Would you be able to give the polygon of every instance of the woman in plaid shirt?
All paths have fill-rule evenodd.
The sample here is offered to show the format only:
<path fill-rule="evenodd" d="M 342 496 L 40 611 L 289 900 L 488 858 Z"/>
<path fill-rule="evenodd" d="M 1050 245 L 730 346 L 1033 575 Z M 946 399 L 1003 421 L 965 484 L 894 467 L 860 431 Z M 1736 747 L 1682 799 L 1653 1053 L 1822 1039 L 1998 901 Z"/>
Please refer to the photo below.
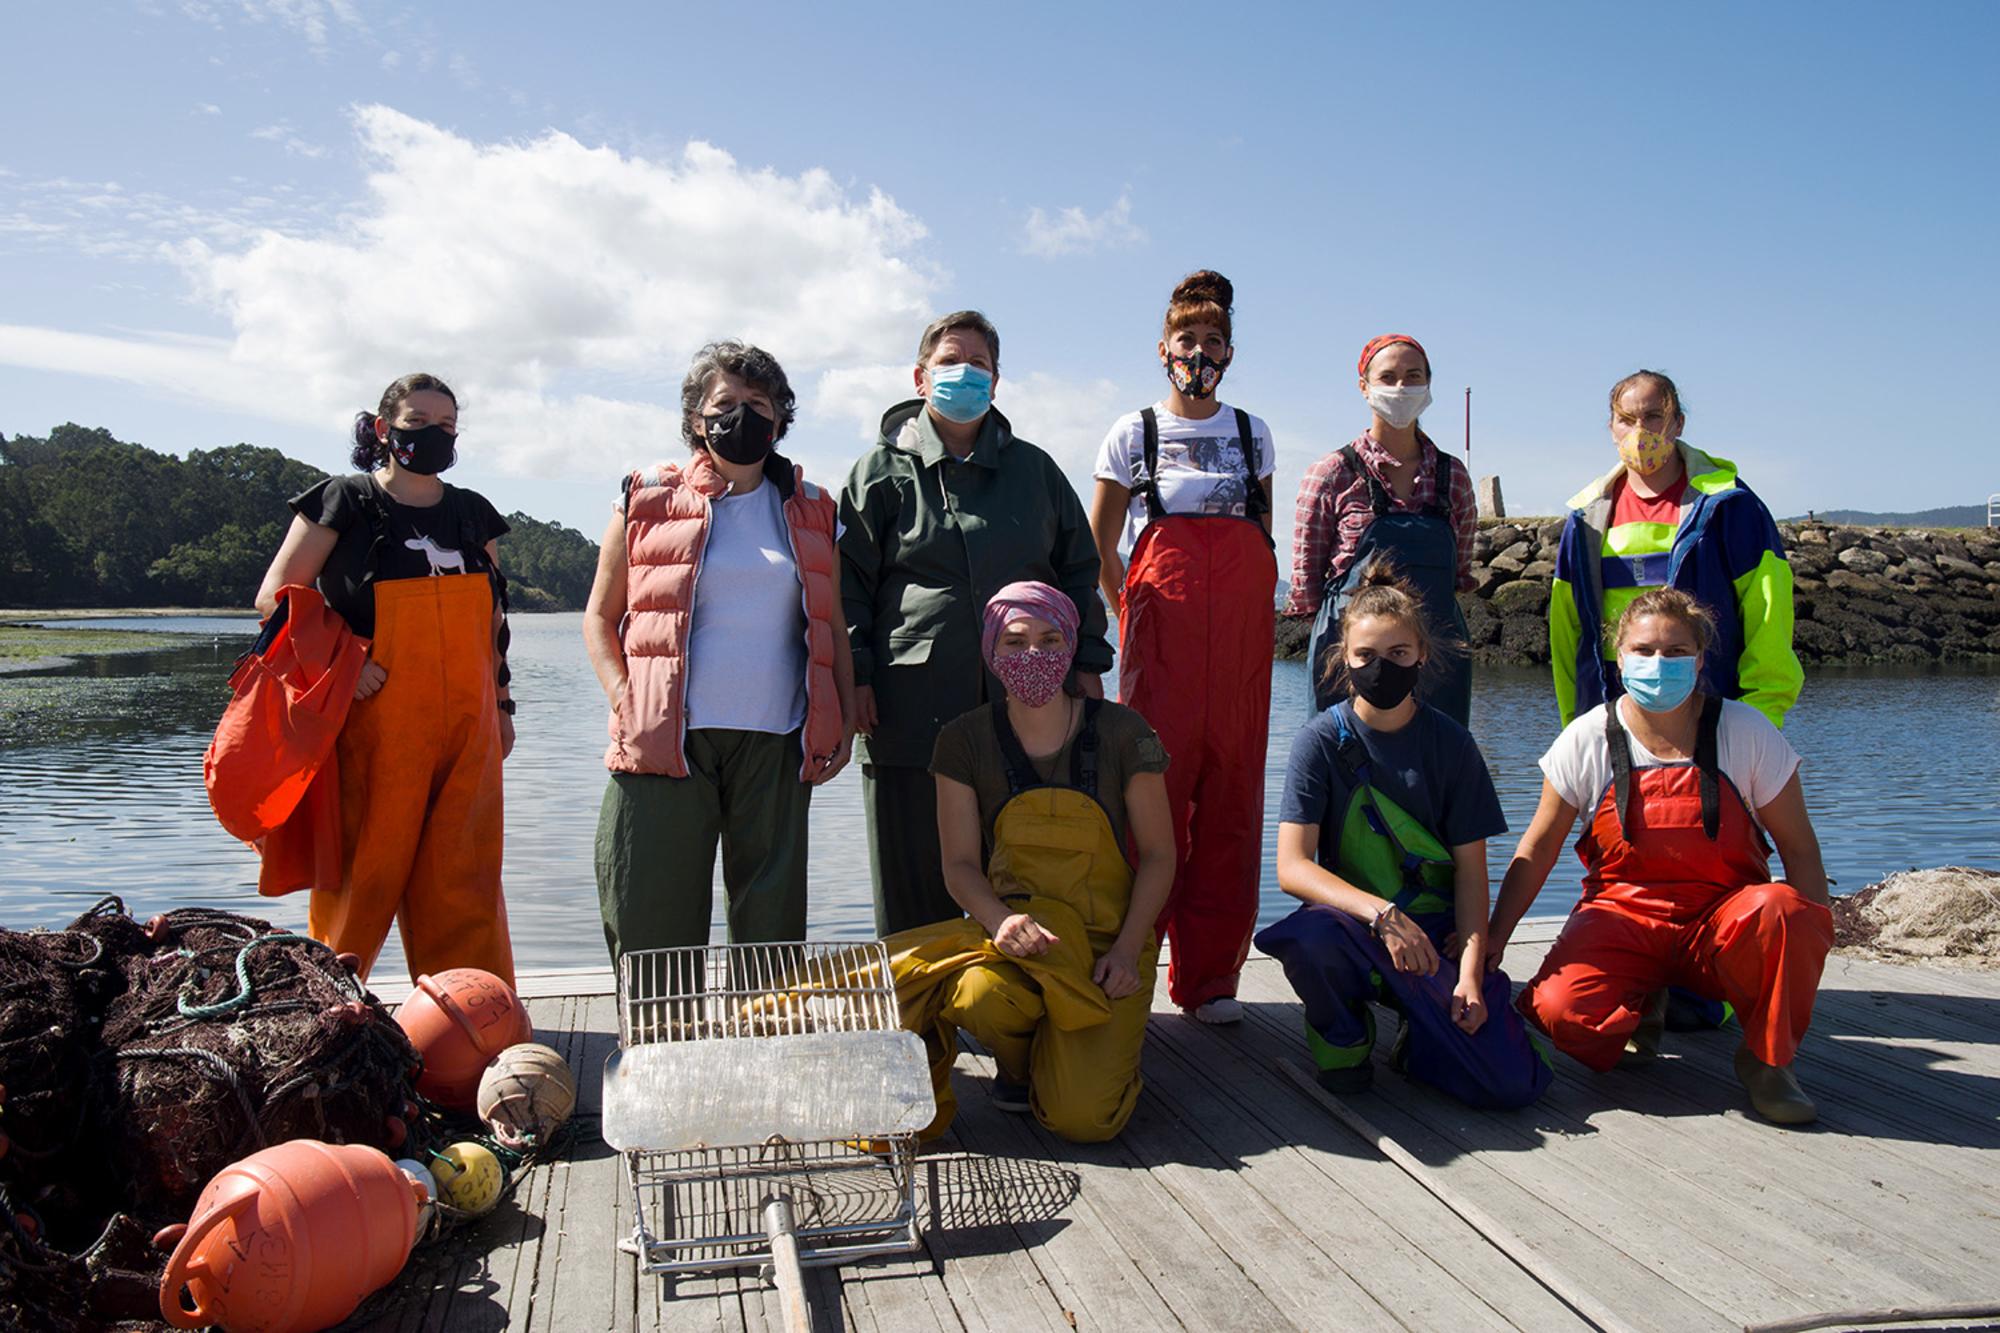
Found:
<path fill-rule="evenodd" d="M 1309 659 L 1316 712 L 1336 701 L 1326 682 L 1326 658 L 1337 642 L 1338 616 L 1366 568 L 1379 558 L 1389 559 L 1420 591 L 1440 647 L 1420 691 L 1426 700 L 1464 726 L 1469 718 L 1470 672 L 1463 648 L 1465 626 L 1455 593 L 1474 587 L 1469 567 L 1477 512 L 1471 476 L 1423 433 L 1417 419 L 1430 402 L 1430 362 L 1420 343 L 1406 334 L 1385 334 L 1365 345 L 1358 363 L 1359 389 L 1371 410 L 1371 427 L 1348 445 L 1321 458 L 1306 471 L 1296 503 L 1293 570 L 1285 616 L 1316 616 Z"/>

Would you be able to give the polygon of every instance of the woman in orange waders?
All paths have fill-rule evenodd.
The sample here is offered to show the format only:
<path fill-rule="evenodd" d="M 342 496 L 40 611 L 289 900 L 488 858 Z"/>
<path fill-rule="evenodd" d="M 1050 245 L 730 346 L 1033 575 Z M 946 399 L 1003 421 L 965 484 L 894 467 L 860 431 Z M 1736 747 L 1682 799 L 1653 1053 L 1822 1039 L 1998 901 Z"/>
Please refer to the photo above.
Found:
<path fill-rule="evenodd" d="M 1640 1032 L 1650 998 L 1670 983 L 1735 1007 L 1745 1034 L 1734 1065 L 1758 1113 L 1779 1124 L 1806 1124 L 1817 1115 L 1790 1068 L 1809 1021 L 1832 931 L 1824 870 L 1797 773 L 1798 756 L 1766 717 L 1750 705 L 1704 695 L 1695 688 L 1715 629 L 1708 609 L 1679 589 L 1656 588 L 1633 600 L 1619 618 L 1615 645 L 1626 693 L 1572 721 L 1541 761 L 1545 780 L 1538 810 L 1505 875 L 1488 948 L 1493 965 L 1548 876 L 1579 810 L 1594 812 L 1576 847 L 1585 868 L 1582 898 L 1518 1007 L 1566 1053 L 1595 1070 L 1609 1070 L 1626 1053 L 1643 1059 L 1657 1047 Z M 1771 880 L 1766 832 L 1784 861 L 1785 880 Z"/>
<path fill-rule="evenodd" d="M 413 373 L 388 386 L 375 413 L 357 417 L 353 458 L 359 473 L 322 481 L 290 502 L 296 516 L 260 588 L 256 606 L 269 616 L 286 586 L 313 584 L 371 649 L 337 745 L 342 836 L 340 883 L 313 885 L 308 915 L 311 935 L 372 968 L 392 922 L 398 922 L 411 977 L 469 965 L 514 982 L 513 959 L 501 886 L 503 831 L 501 766 L 515 739 L 505 660 L 504 582 L 497 565 L 497 540 L 509 527 L 484 496 L 443 483 L 437 475 L 456 461 L 457 405 L 452 391 L 435 376 Z"/>
<path fill-rule="evenodd" d="M 1256 918 L 1260 879 L 1276 568 L 1270 533 L 1274 449 L 1265 423 L 1215 396 L 1233 356 L 1230 283 L 1219 274 L 1203 270 L 1184 279 L 1172 294 L 1158 351 L 1171 387 L 1162 402 L 1118 419 L 1099 449 L 1091 522 L 1099 553 L 1102 592 L 1120 618 L 1119 698 L 1153 724 L 1174 761 L 1166 779 L 1179 867 L 1161 928 L 1171 944 L 1169 997 L 1201 1022 L 1234 1023 L 1244 1016 L 1235 994 Z"/>
<path fill-rule="evenodd" d="M 886 939 L 905 1026 L 925 1036 L 940 1113 L 925 1137 L 942 1134 L 956 1111 L 949 1080 L 961 1027 L 993 1054 L 998 1069 L 992 1100 L 1002 1110 L 1033 1113 L 1048 1130 L 1078 1142 L 1113 1138 L 1130 1118 L 1141 1089 L 1140 1054 L 1151 1005 L 1157 944 L 1152 928 L 1172 883 L 1174 856 L 1164 781 L 1168 757 L 1143 717 L 1115 703 L 1082 697 L 1070 672 L 1078 640 L 1079 612 L 1068 596 L 1044 583 L 1018 582 L 1002 588 L 983 614 L 983 658 L 1005 687 L 1007 697 L 946 724 L 933 755 L 946 886 L 970 917 L 914 928 Z M 1126 854 L 1128 828 L 1139 858 L 1136 873 Z"/>

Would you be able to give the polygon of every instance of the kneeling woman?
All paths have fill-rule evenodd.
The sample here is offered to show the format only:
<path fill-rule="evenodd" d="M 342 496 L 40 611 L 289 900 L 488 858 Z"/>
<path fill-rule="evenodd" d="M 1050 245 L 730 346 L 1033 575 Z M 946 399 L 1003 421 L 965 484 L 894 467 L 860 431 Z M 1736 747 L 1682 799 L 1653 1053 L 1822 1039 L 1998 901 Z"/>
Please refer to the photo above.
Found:
<path fill-rule="evenodd" d="M 1538 810 L 1507 871 L 1495 916 L 1492 952 L 1497 955 L 1540 891 L 1580 810 L 1593 812 L 1576 848 L 1585 868 L 1582 899 L 1520 1002 L 1523 1012 L 1564 1051 L 1595 1070 L 1611 1069 L 1639 1028 L 1650 995 L 1671 983 L 1736 1007 L 1745 1035 L 1734 1064 L 1757 1112 L 1776 1123 L 1809 1123 L 1817 1113 L 1789 1069 L 1810 1018 L 1832 931 L 1823 866 L 1797 774 L 1799 758 L 1773 724 L 1749 704 L 1719 699 L 1696 689 L 1715 630 L 1711 614 L 1684 591 L 1660 587 L 1633 599 L 1619 619 L 1615 644 L 1626 693 L 1572 721 L 1541 761 L 1545 780 Z M 1787 878 L 1772 882 L 1766 832 L 1782 857 Z"/>
<path fill-rule="evenodd" d="M 1368 1000 L 1397 1009 L 1404 1021 L 1391 1058 L 1404 1071 L 1479 1107 L 1526 1106 L 1546 1088 L 1552 1075 L 1509 1005 L 1509 979 L 1485 968 L 1488 895 L 1486 840 L 1507 827 L 1482 754 L 1466 729 L 1412 692 L 1436 651 L 1419 593 L 1381 562 L 1365 573 L 1340 623 L 1339 655 L 1327 667 L 1335 685 L 1344 673 L 1351 696 L 1311 719 L 1294 742 L 1280 814 L 1277 861 L 1280 886 L 1306 904 L 1257 935 L 1257 945 L 1279 959 L 1304 1003 L 1307 1037 L 1323 1086 L 1338 1092 L 1362 1091 L 1372 1083 L 1373 1019 Z"/>
<path fill-rule="evenodd" d="M 1005 688 L 1005 699 L 958 717 L 941 731 L 932 761 L 946 885 L 969 917 L 900 932 L 887 940 L 905 1025 L 926 1039 L 940 1114 L 925 1136 L 942 1134 L 956 1110 L 948 1081 L 961 1028 L 973 1034 L 997 1061 L 994 1103 L 1007 1111 L 1031 1111 L 1047 1129 L 1078 1142 L 1113 1138 L 1129 1119 L 1141 1090 L 1140 1051 L 1151 1006 L 1157 949 L 1153 928 L 1171 886 L 1176 859 L 1163 777 L 1168 757 L 1145 720 L 1132 709 L 1065 689 L 1078 639 L 1078 611 L 1068 596 L 1044 583 L 1020 582 L 1001 589 L 984 608 L 983 657 Z M 1126 857 L 1127 831 L 1138 852 L 1137 872 Z"/>

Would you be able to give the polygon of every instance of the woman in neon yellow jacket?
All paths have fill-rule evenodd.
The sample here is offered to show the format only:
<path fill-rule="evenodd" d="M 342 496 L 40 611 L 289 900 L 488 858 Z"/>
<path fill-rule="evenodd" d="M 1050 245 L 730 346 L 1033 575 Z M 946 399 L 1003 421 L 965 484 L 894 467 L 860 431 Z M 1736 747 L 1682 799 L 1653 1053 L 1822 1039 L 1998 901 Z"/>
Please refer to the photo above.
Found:
<path fill-rule="evenodd" d="M 1621 464 L 1570 499 L 1548 609 L 1552 669 L 1562 724 L 1624 691 L 1603 634 L 1628 604 L 1649 587 L 1672 586 L 1690 593 L 1716 615 L 1718 637 L 1705 659 L 1705 689 L 1724 698 L 1742 699 L 1779 726 L 1800 692 L 1804 673 L 1793 648 L 1793 578 L 1771 512 L 1739 478 L 1735 463 L 1711 456 L 1679 439 L 1686 418 L 1677 388 L 1664 373 L 1640 369 L 1612 388 L 1610 426 Z"/>

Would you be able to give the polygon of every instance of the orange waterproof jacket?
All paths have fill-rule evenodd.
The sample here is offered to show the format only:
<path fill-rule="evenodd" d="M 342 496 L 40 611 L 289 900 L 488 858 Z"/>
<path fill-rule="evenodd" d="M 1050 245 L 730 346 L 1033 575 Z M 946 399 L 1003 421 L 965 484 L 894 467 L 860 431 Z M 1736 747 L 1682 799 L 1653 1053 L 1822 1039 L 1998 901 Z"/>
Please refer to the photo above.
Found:
<path fill-rule="evenodd" d="M 668 463 L 630 475 L 626 486 L 627 611 L 620 629 L 629 683 L 609 717 L 606 765 L 612 771 L 686 777 L 688 770 L 685 754 L 687 657 L 698 576 L 712 518 L 711 502 L 730 486 L 703 451 L 684 464 Z M 803 479 L 803 471 L 773 454 L 766 464 L 766 483 L 778 486 L 806 613 L 807 674 L 801 781 L 807 781 L 840 746 L 844 726 L 834 673 L 835 635 L 847 633 L 835 583 L 835 502 L 827 493 Z"/>
<path fill-rule="evenodd" d="M 234 692 L 204 758 L 204 777 L 212 807 L 225 830 L 258 848 L 263 858 L 258 892 L 271 897 L 319 883 L 340 883 L 341 828 L 335 742 L 345 722 L 370 644 L 356 635 L 313 587 L 287 586 L 281 593 L 277 610 L 265 621 L 256 644 L 238 663 L 229 681 Z"/>

